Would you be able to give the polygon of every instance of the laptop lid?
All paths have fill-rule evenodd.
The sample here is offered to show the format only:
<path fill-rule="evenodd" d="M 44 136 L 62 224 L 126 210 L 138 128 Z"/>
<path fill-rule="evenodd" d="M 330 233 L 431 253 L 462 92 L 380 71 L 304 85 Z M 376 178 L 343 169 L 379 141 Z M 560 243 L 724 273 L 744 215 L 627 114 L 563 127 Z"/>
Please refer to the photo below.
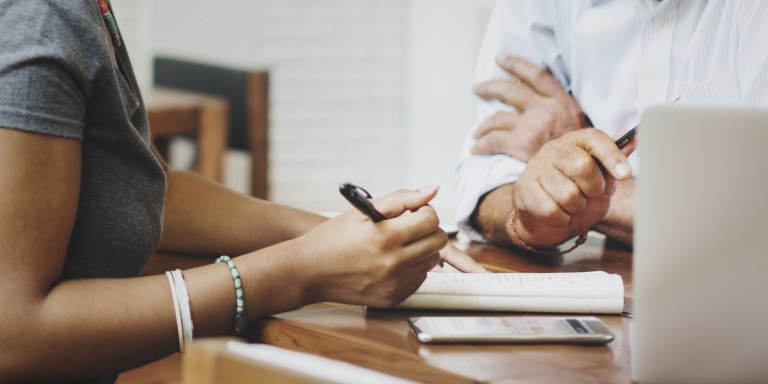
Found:
<path fill-rule="evenodd" d="M 638 176 L 633 279 L 633 319 L 630 332 L 632 378 L 640 382 L 724 382 L 768 380 L 768 222 L 768 110 L 709 109 L 668 106 L 649 109 L 642 117 L 638 136 L 642 174 Z"/>

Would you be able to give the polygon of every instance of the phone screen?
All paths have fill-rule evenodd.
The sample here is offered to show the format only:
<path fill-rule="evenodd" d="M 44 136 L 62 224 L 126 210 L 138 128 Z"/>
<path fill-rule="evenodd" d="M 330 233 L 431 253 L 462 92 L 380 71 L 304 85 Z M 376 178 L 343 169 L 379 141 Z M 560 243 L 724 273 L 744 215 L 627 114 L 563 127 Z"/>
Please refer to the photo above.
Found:
<path fill-rule="evenodd" d="M 567 342 L 590 343 L 607 343 L 613 339 L 613 335 L 601 320 L 595 317 L 538 317 L 516 316 L 484 316 L 480 317 L 417 317 L 409 319 L 413 332 L 421 342 Z"/>

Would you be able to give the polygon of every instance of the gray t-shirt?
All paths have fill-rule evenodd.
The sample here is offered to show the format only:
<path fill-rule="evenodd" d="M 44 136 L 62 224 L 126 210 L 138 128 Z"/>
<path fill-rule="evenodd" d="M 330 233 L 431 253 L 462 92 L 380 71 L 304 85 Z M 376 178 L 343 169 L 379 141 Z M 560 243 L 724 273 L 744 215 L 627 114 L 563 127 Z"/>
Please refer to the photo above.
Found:
<path fill-rule="evenodd" d="M 150 149 L 150 135 L 146 113 L 124 45 L 112 51 L 110 38 L 106 31 L 104 21 L 95 0 L 0 0 L 0 127 L 82 140 L 82 161 L 80 193 L 75 224 L 68 248 L 61 279 L 136 276 L 160 239 L 166 183 L 165 173 Z"/>

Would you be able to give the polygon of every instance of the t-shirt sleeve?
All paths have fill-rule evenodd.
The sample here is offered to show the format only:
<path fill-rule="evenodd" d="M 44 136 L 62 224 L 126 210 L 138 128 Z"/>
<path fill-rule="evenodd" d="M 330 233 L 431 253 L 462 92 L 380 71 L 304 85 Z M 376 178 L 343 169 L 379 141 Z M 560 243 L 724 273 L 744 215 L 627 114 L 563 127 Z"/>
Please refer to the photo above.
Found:
<path fill-rule="evenodd" d="M 48 2 L 3 2 L 0 6 L 0 25 L 4 25 L 0 38 L 0 127 L 15 129 L 77 139 L 83 139 L 87 99 L 86 93 L 89 86 L 84 75 L 87 70 L 82 64 L 86 51 L 82 49 L 83 43 L 79 41 L 76 28 L 84 22 L 73 10 L 62 10 Z"/>

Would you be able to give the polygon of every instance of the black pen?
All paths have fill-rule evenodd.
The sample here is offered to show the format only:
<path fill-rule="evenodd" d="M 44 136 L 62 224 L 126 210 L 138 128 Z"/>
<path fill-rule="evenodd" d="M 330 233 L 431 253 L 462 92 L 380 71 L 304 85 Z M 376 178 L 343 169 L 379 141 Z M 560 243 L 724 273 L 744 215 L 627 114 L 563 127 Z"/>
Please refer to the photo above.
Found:
<path fill-rule="evenodd" d="M 636 136 L 639 126 L 635 126 L 614 142 L 620 149 L 624 147 Z M 679 101 L 681 97 L 678 97 L 673 101 L 668 105 L 674 105 Z"/>
<path fill-rule="evenodd" d="M 615 141 L 615 143 L 620 149 L 624 147 L 630 141 L 636 136 L 637 132 L 638 126 L 635 126 Z"/>
<path fill-rule="evenodd" d="M 378 222 L 386 219 L 386 217 L 378 211 L 374 207 L 370 200 L 371 196 L 366 190 L 362 188 L 349 183 L 344 183 L 339 186 L 340 192 L 354 207 L 367 216 L 374 222 Z"/>

